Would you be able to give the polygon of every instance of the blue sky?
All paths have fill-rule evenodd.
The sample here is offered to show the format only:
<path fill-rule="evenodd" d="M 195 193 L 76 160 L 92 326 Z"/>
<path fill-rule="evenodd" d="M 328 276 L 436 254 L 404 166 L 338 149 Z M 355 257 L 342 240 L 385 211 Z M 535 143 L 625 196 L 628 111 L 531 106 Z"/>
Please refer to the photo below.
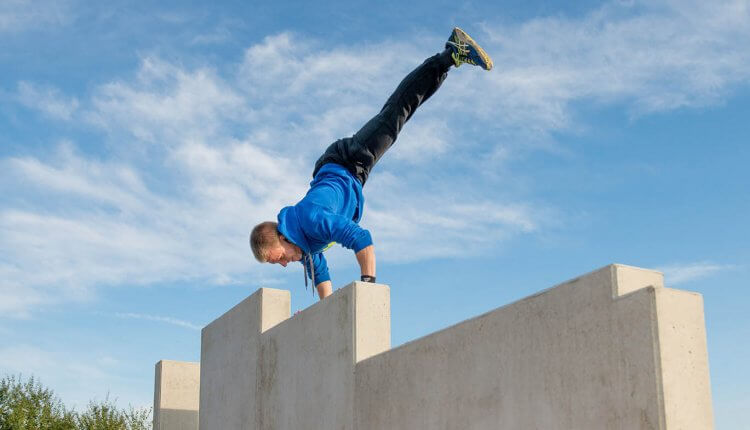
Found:
<path fill-rule="evenodd" d="M 316 158 L 332 140 L 350 135 L 377 111 L 405 73 L 441 48 L 452 27 L 459 24 L 486 47 L 497 67 L 490 73 L 467 67 L 453 70 L 440 91 L 419 110 L 368 181 L 363 225 L 373 233 L 378 257 L 378 280 L 392 286 L 392 340 L 395 346 L 613 262 L 663 270 L 668 285 L 704 295 L 716 428 L 741 428 L 750 399 L 748 287 L 750 88 L 750 1 L 475 2 L 415 1 L 319 3 L 309 2 L 107 2 L 6 0 L 0 6 L 0 374 L 36 375 L 68 404 L 82 406 L 91 398 L 116 397 L 121 404 L 150 405 L 153 393 L 153 366 L 158 359 L 199 360 L 201 327 L 262 286 L 292 290 L 293 311 L 314 303 L 297 267 L 284 268 L 254 263 L 246 240 L 251 227 L 303 196 Z M 358 278 L 357 262 L 347 250 L 333 249 L 328 259 L 336 288 Z"/>

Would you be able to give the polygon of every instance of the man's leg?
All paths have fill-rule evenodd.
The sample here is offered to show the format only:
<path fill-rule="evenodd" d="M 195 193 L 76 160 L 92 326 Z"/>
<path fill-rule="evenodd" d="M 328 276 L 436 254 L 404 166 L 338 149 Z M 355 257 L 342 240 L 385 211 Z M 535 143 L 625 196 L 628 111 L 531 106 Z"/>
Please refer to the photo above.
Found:
<path fill-rule="evenodd" d="M 440 87 L 452 65 L 460 66 L 465 63 L 479 66 L 487 70 L 492 69 L 492 62 L 481 47 L 460 29 L 455 28 L 449 39 L 443 52 L 429 58 L 404 78 L 378 114 L 369 121 L 356 133 L 350 138 L 341 139 L 331 144 L 322 156 L 316 161 L 313 177 L 324 164 L 333 162 L 347 167 L 360 181 L 364 185 L 372 168 L 388 149 L 392 146 L 403 126 L 411 117 L 417 108 L 428 99 Z"/>
<path fill-rule="evenodd" d="M 342 139 L 333 143 L 316 163 L 313 177 L 325 163 L 333 162 L 341 164 L 348 168 L 360 181 L 364 185 L 372 168 L 395 141 L 402 127 L 411 117 L 416 109 L 440 87 L 454 61 L 451 57 L 451 51 L 447 48 L 443 53 L 432 56 L 405 77 L 377 115 L 370 120 L 356 133 L 350 138 Z"/>

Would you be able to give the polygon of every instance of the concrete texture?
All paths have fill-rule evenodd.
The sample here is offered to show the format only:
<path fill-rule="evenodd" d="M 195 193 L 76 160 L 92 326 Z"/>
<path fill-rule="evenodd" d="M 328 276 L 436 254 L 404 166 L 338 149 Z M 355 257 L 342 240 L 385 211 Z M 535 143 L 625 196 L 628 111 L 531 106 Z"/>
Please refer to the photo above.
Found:
<path fill-rule="evenodd" d="M 361 362 L 356 365 L 355 421 L 357 429 L 499 429 L 708 429 L 713 427 L 701 295 L 663 288 L 662 276 L 656 272 L 619 265 L 612 265 Z"/>
<path fill-rule="evenodd" d="M 199 426 L 198 418 L 199 400 L 199 384 L 200 368 L 199 363 L 162 360 L 155 365 L 155 383 L 153 417 L 153 430 L 197 430 Z"/>
<path fill-rule="evenodd" d="M 267 429 L 577 429 L 712 429 L 713 422 L 702 297 L 698 294 L 664 288 L 661 273 L 622 265 L 610 265 L 529 297 L 390 350 L 390 307 L 388 286 L 355 282 L 289 319 L 289 292 L 263 288 L 203 329 L 201 349 L 200 430 Z"/>

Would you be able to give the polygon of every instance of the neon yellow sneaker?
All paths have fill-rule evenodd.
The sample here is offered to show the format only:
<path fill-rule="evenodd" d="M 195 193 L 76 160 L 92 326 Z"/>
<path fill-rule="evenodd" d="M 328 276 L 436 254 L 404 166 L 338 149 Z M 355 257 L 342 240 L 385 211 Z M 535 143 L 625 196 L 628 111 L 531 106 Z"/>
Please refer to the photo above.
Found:
<path fill-rule="evenodd" d="M 459 28 L 455 27 L 445 46 L 453 51 L 451 55 L 457 68 L 463 63 L 479 66 L 488 71 L 492 69 L 493 65 L 492 60 L 482 47 L 472 39 L 469 35 Z"/>

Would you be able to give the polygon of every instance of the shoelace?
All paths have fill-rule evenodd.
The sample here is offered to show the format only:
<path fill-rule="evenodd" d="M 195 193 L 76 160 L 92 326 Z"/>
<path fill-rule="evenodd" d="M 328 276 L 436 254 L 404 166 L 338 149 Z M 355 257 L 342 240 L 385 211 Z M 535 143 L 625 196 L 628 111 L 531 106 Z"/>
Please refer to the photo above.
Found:
<path fill-rule="evenodd" d="M 466 63 L 474 65 L 478 64 L 470 57 L 469 45 L 462 41 L 452 42 L 454 41 L 450 41 L 446 43 L 455 47 L 455 51 L 451 55 L 455 62 L 457 68 L 462 63 Z"/>
<path fill-rule="evenodd" d="M 456 47 L 458 55 L 464 55 L 464 56 L 469 54 L 469 44 L 464 41 L 460 40 L 456 40 L 458 41 L 450 41 L 447 43 L 451 44 Z"/>

